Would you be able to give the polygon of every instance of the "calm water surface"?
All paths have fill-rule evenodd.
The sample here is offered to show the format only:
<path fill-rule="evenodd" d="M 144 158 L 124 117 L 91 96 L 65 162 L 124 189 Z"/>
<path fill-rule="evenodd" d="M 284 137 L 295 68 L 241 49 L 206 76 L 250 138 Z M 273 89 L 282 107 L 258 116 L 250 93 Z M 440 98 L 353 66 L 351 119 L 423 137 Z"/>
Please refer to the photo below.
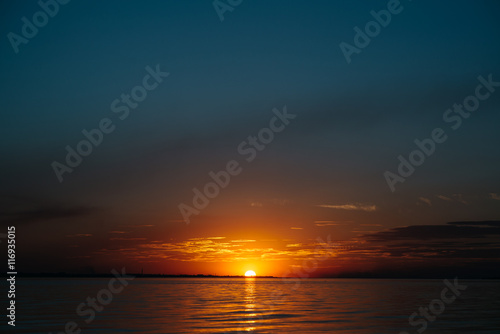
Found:
<path fill-rule="evenodd" d="M 358 279 L 314 279 L 286 282 L 280 279 L 210 278 L 180 278 L 152 279 L 136 278 L 121 293 L 114 295 L 112 300 L 88 325 L 76 311 L 77 306 L 89 297 L 95 297 L 99 290 L 107 287 L 109 279 L 19 279 L 17 289 L 17 333 L 55 333 L 64 332 L 65 322 L 74 321 L 82 328 L 81 333 L 323 333 L 382 334 L 406 332 L 416 333 L 420 326 L 412 327 L 408 321 L 409 316 L 420 307 L 427 307 L 433 299 L 439 299 L 442 290 L 445 286 L 442 280 L 380 280 Z M 464 280 L 459 283 L 469 287 L 432 322 L 423 333 L 500 333 L 500 281 L 490 280 Z"/>

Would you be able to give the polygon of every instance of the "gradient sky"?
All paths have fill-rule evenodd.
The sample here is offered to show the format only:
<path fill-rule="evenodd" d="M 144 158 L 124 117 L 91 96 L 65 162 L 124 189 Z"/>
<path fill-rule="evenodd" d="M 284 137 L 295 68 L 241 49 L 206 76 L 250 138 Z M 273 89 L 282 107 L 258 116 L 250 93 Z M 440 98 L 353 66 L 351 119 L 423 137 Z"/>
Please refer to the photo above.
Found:
<path fill-rule="evenodd" d="M 16 225 L 20 272 L 105 272 L 125 265 L 129 271 L 174 274 L 241 274 L 250 269 L 261 275 L 280 275 L 325 252 L 317 249 L 319 238 L 342 244 L 311 275 L 338 275 L 344 273 L 386 271 L 405 273 L 436 272 L 438 267 L 446 274 L 476 270 L 483 275 L 499 275 L 500 241 L 500 131 L 500 88 L 454 131 L 443 120 L 443 112 L 474 92 L 480 75 L 500 81 L 500 7 L 497 1 L 401 1 L 403 9 L 348 65 L 338 45 L 342 42 L 353 44 L 355 26 L 363 27 L 372 18 L 369 11 L 387 9 L 387 1 L 259 1 L 244 1 L 220 21 L 211 1 L 73 1 L 59 7 L 59 12 L 16 54 L 6 36 L 10 31 L 20 35 L 23 16 L 31 18 L 40 8 L 36 1 L 3 1 L 0 5 L 0 30 L 4 37 L 0 46 L 1 98 L 1 227 Z M 445 129 L 449 138 L 403 183 L 390 190 L 383 175 L 388 170 L 396 173 L 399 154 L 407 157 L 416 147 L 413 140 L 426 138 L 435 127 Z M 210 179 L 208 172 L 221 170 L 233 159 L 241 162 L 243 171 L 187 225 L 178 208 L 180 203 L 192 204 L 193 188 L 202 188 Z M 83 139 L 82 130 L 97 128 L 102 118 L 110 118 L 116 127 L 60 184 L 51 166 L 52 161 L 64 162 L 66 144 L 74 148 Z M 240 143 L 269 125 L 273 108 L 284 109 L 297 116 L 250 164 L 236 150 Z M 123 121 L 110 109 L 111 102 L 141 83 L 148 67 L 157 67 L 171 74 Z"/>

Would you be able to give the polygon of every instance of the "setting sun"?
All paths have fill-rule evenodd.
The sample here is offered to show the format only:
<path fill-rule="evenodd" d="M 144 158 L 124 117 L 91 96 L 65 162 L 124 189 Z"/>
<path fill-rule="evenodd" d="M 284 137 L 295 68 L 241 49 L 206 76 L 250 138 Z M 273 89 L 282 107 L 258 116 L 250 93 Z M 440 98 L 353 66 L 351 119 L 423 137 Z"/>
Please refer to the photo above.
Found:
<path fill-rule="evenodd" d="M 250 270 L 245 273 L 245 277 L 255 277 L 256 275 L 256 273 L 254 271 Z"/>

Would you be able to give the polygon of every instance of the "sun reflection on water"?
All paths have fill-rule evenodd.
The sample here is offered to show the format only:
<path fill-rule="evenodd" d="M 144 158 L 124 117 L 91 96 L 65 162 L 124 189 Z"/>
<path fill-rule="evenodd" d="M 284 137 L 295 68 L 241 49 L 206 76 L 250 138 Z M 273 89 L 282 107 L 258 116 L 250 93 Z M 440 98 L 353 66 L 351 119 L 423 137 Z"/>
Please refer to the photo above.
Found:
<path fill-rule="evenodd" d="M 243 330 L 248 332 L 253 331 L 257 328 L 253 326 L 261 317 L 257 312 L 257 309 L 255 291 L 256 286 L 254 277 L 245 277 L 245 295 L 244 299 L 245 303 L 245 318 L 240 326 L 240 327 L 244 327 Z"/>

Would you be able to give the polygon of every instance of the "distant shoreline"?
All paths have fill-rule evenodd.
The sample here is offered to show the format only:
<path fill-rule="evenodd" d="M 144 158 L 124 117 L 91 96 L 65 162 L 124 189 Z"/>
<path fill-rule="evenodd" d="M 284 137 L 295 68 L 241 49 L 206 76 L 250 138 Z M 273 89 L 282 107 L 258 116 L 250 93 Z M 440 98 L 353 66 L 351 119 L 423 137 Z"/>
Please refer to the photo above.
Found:
<path fill-rule="evenodd" d="M 212 275 L 198 274 L 194 275 L 182 274 L 175 275 L 159 274 L 141 274 L 131 273 L 126 275 L 134 276 L 136 278 L 274 278 L 279 279 L 285 277 L 274 276 L 259 276 L 247 277 L 243 275 Z M 17 278 L 108 278 L 115 276 L 112 274 L 81 274 L 59 273 L 22 273 L 17 274 Z M 448 277 L 438 276 L 432 277 L 390 276 L 361 276 L 350 276 L 310 277 L 306 279 L 442 279 L 449 278 L 454 275 Z M 462 277 L 462 279 L 487 280 L 500 280 L 500 277 Z M 1 277 L 9 277 L 4 272 Z M 286 277 L 291 279 L 297 277 Z"/>
<path fill-rule="evenodd" d="M 147 274 L 127 273 L 127 275 L 133 276 L 136 278 L 279 278 L 281 277 L 269 276 L 257 276 L 247 277 L 243 275 L 210 275 L 198 274 L 194 275 L 182 274 L 175 275 L 165 274 Z M 59 273 L 21 273 L 16 275 L 19 278 L 103 278 L 116 277 L 112 274 L 81 274 Z M 6 277 L 9 275 L 3 274 L 2 277 Z"/>

